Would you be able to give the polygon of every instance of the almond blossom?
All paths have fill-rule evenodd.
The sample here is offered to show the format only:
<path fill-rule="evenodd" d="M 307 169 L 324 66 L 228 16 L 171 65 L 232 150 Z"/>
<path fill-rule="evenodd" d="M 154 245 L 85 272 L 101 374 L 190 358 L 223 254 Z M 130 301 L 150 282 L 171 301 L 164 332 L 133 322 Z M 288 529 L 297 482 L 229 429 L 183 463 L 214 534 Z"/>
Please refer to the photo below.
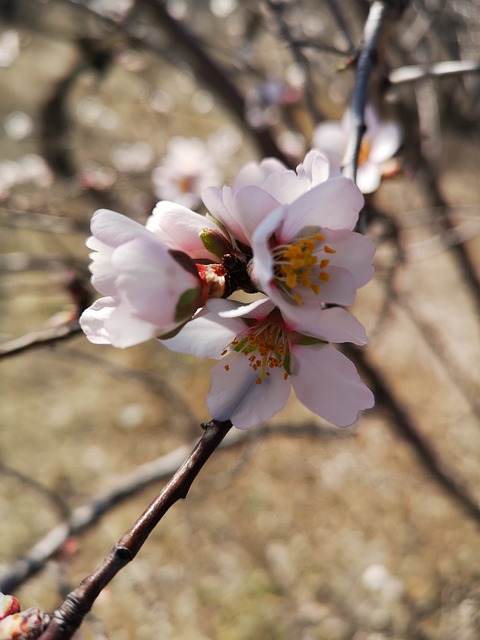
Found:
<path fill-rule="evenodd" d="M 250 267 L 251 278 L 263 292 L 289 317 L 308 315 L 315 309 L 325 304 L 351 305 L 354 301 L 357 289 L 367 283 L 375 273 L 372 263 L 375 247 L 371 239 L 353 231 L 364 199 L 352 181 L 340 177 L 329 180 L 312 189 L 289 205 L 278 208 L 262 221 L 252 235 L 253 258 Z"/>
<path fill-rule="evenodd" d="M 302 321 L 286 320 L 268 299 L 262 299 L 246 305 L 226 300 L 209 300 L 204 309 L 173 338 L 162 341 L 171 350 L 219 360 L 211 371 L 211 388 L 207 398 L 207 406 L 213 418 L 219 420 L 230 420 L 239 429 L 249 428 L 269 419 L 284 407 L 293 388 L 299 400 L 311 411 L 339 426 L 348 426 L 356 420 L 360 410 L 371 408 L 374 402 L 373 393 L 363 384 L 352 362 L 327 341 L 334 340 L 338 342 L 353 341 L 362 345 L 366 340 L 363 328 L 357 323 L 352 333 L 352 316 L 342 308 L 331 308 Z"/>
<path fill-rule="evenodd" d="M 127 217 L 112 211 L 102 209 L 95 213 L 91 222 L 92 235 L 87 241 L 87 246 L 92 250 L 91 259 L 92 284 L 103 296 L 84 312 L 80 319 L 81 327 L 91 342 L 124 348 L 172 331 L 190 318 L 200 305 L 202 294 L 201 282 L 195 267 L 188 257 L 173 251 L 149 230 Z"/>
<path fill-rule="evenodd" d="M 215 259 L 232 252 L 243 256 L 250 278 L 257 289 L 269 296 L 285 315 L 308 314 L 326 304 L 350 305 L 354 302 L 356 290 L 370 280 L 374 272 L 372 261 L 375 248 L 371 239 L 354 231 L 364 199 L 357 186 L 347 178 L 329 176 L 329 162 L 320 152 L 313 150 L 307 154 L 304 161 L 295 171 L 289 170 L 277 160 L 272 158 L 246 165 L 237 175 L 231 187 L 209 188 L 204 191 L 203 198 L 213 221 L 174 203 L 160 202 L 146 225 L 173 248 L 181 250 L 193 257 Z"/>
<path fill-rule="evenodd" d="M 212 159 L 204 143 L 199 138 L 187 138 L 176 136 L 170 140 L 167 152 L 162 162 L 152 173 L 152 179 L 155 195 L 162 200 L 169 200 L 190 208 L 196 208 L 200 203 L 200 197 L 202 190 L 213 184 L 217 184 L 221 179 L 220 171 Z"/>
<path fill-rule="evenodd" d="M 384 163 L 394 156 L 399 148 L 403 137 L 401 128 L 398 123 L 391 121 L 382 121 L 376 109 L 371 105 L 367 105 L 364 114 L 366 129 L 361 144 L 356 181 L 361 191 L 366 194 L 373 193 L 380 185 Z M 351 125 L 352 119 L 350 111 L 346 111 L 341 122 L 333 121 L 323 122 L 316 127 L 313 137 L 313 145 L 327 155 L 332 165 L 333 171 L 339 173 L 344 160 L 348 138 L 351 133 Z"/>

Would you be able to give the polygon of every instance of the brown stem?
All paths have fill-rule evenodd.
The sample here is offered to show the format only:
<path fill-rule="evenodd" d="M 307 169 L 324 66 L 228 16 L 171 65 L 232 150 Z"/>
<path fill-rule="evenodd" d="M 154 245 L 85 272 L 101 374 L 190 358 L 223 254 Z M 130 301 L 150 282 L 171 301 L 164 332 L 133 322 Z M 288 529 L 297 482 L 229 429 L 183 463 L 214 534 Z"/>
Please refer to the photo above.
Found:
<path fill-rule="evenodd" d="M 92 574 L 83 580 L 79 587 L 72 591 L 61 606 L 54 613 L 51 621 L 46 630 L 39 636 L 39 640 L 69 640 L 81 624 L 85 616 L 90 610 L 96 599 L 105 587 L 126 564 L 133 560 L 155 527 L 168 510 L 180 499 L 185 498 L 192 483 L 205 463 L 220 444 L 232 426 L 230 421 L 221 422 L 213 420 L 205 425 L 205 432 L 185 462 L 130 530 L 123 535 L 111 551 Z"/>

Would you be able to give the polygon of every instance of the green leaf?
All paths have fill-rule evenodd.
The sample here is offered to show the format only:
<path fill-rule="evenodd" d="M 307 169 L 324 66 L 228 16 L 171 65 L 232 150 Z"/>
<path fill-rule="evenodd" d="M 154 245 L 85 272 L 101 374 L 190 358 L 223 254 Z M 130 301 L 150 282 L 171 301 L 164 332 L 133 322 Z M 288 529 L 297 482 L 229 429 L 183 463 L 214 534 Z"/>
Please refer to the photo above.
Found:
<path fill-rule="evenodd" d="M 199 307 L 201 298 L 201 292 L 200 288 L 193 288 L 185 291 L 180 297 L 177 303 L 174 318 L 175 322 L 180 322 L 185 319 L 192 316 Z"/>

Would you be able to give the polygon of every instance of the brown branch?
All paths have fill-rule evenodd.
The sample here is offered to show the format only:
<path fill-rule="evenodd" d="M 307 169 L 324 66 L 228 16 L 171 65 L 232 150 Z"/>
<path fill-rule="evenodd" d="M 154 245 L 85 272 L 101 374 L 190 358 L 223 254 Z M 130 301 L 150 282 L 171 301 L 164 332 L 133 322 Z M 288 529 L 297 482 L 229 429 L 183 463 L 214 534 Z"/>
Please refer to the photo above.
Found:
<path fill-rule="evenodd" d="M 53 344 L 62 341 L 67 340 L 74 336 L 83 333 L 77 320 L 73 320 L 63 324 L 60 326 L 30 333 L 16 339 L 0 344 L 0 360 L 6 358 L 14 356 L 29 350 Z"/>
<path fill-rule="evenodd" d="M 366 129 L 364 114 L 370 78 L 374 66 L 377 60 L 377 49 L 381 34 L 391 7 L 388 0 L 375 0 L 371 5 L 369 13 L 364 29 L 363 43 L 358 57 L 356 77 L 351 103 L 352 123 L 352 129 L 347 144 L 343 174 L 355 181 L 362 138 Z"/>
<path fill-rule="evenodd" d="M 232 427 L 231 421 L 220 422 L 214 420 L 204 425 L 206 431 L 188 458 L 177 472 L 143 514 L 122 537 L 93 573 L 82 581 L 79 587 L 69 594 L 62 605 L 53 613 L 51 622 L 38 640 L 66 640 L 72 637 L 102 591 L 121 569 L 133 560 L 153 530 L 168 510 L 180 499 L 185 498 L 192 483 L 206 462 Z"/>
<path fill-rule="evenodd" d="M 122 477 L 115 487 L 96 496 L 82 505 L 72 510 L 69 518 L 54 527 L 32 547 L 30 551 L 3 573 L 0 582 L 0 592 L 11 593 L 45 566 L 46 562 L 59 551 L 68 538 L 79 534 L 92 527 L 107 513 L 148 486 L 172 475 L 186 458 L 190 449 L 189 445 L 184 445 L 150 462 L 143 464 L 130 473 Z M 287 424 L 272 425 L 266 424 L 249 431 L 237 430 L 231 431 L 218 447 L 222 450 L 229 449 L 272 436 L 284 436 L 296 438 L 305 436 L 324 440 L 350 437 L 357 432 L 351 429 L 346 430 L 320 426 L 312 421 L 297 425 Z"/>

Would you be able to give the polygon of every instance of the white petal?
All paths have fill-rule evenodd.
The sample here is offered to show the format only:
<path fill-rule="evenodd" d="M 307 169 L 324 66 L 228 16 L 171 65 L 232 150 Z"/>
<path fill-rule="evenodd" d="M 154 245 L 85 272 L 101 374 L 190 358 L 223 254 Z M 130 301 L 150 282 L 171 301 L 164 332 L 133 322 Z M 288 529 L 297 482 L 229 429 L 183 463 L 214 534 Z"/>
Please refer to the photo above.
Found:
<path fill-rule="evenodd" d="M 313 412 L 338 426 L 348 426 L 357 420 L 359 410 L 371 408 L 374 403 L 374 398 L 372 393 L 361 380 L 352 362 L 332 346 L 296 346 L 293 361 L 294 373 L 292 377 L 292 385 L 299 400 Z"/>
<path fill-rule="evenodd" d="M 224 350 L 241 332 L 245 330 L 245 325 L 241 320 L 235 319 L 224 319 L 213 313 L 207 313 L 199 317 L 195 318 L 186 324 L 176 336 L 170 339 L 160 341 L 173 352 L 186 353 L 202 358 L 209 358 L 220 359 Z"/>
<path fill-rule="evenodd" d="M 273 303 L 268 298 L 262 298 L 248 304 L 241 304 L 226 300 L 214 299 L 207 302 L 207 307 L 223 318 L 236 318 L 240 317 L 247 318 L 253 318 L 261 321 L 265 320 L 274 307 Z M 229 303 L 229 306 L 228 306 L 224 303 Z"/>
<path fill-rule="evenodd" d="M 326 227 L 330 229 L 353 229 L 358 219 L 359 212 L 363 205 L 364 199 L 358 188 L 350 179 L 339 177 L 327 180 L 307 192 L 288 207 L 279 239 L 282 242 L 288 242 L 292 239 L 305 227 Z"/>
<path fill-rule="evenodd" d="M 105 297 L 97 300 L 81 314 L 79 321 L 82 329 L 90 342 L 97 344 L 111 344 L 111 341 L 105 329 L 105 323 L 112 313 L 118 302 L 112 297 Z"/>
<path fill-rule="evenodd" d="M 296 331 L 302 334 L 315 337 L 329 342 L 340 343 L 351 342 L 360 346 L 365 345 L 367 340 L 365 329 L 361 323 L 350 313 L 345 309 L 338 307 L 322 309 L 318 306 L 310 305 L 303 305 L 296 307 L 283 305 L 282 312 L 289 330 Z"/>
<path fill-rule="evenodd" d="M 224 186 L 223 190 L 213 187 L 205 189 L 202 193 L 202 199 L 206 207 L 213 217 L 219 221 L 229 232 L 235 238 L 244 244 L 248 244 L 248 240 L 242 229 L 239 219 L 239 215 L 233 190 L 229 187 Z"/>
<path fill-rule="evenodd" d="M 347 138 L 344 127 L 340 122 L 328 121 L 317 126 L 314 131 L 313 138 L 313 146 L 326 155 L 332 163 L 340 165 L 343 159 L 347 144 Z"/>
<path fill-rule="evenodd" d="M 375 163 L 382 163 L 391 158 L 397 151 L 401 144 L 403 136 L 401 127 L 396 122 L 385 122 L 380 125 L 377 130 L 374 137 L 372 137 L 372 145 L 369 156 L 370 160 Z"/>
<path fill-rule="evenodd" d="M 127 305 L 120 303 L 113 311 L 105 323 L 105 329 L 112 345 L 118 348 L 126 348 L 148 340 L 155 337 L 160 332 L 158 328 L 155 324 L 148 323 L 132 314 Z"/>
<path fill-rule="evenodd" d="M 255 186 L 248 186 L 239 190 L 235 195 L 239 216 L 238 220 L 247 239 L 250 246 L 253 233 L 266 217 L 280 206 L 279 201 L 262 188 Z"/>
<path fill-rule="evenodd" d="M 91 231 L 94 236 L 110 247 L 117 247 L 124 243 L 139 237 L 148 237 L 149 233 L 144 226 L 125 216 L 116 212 L 104 209 L 100 209 L 95 212 L 91 221 Z"/>
<path fill-rule="evenodd" d="M 252 237 L 252 247 L 253 253 L 252 270 L 253 278 L 264 292 L 267 293 L 264 287 L 273 279 L 273 259 L 271 253 L 269 240 L 273 233 L 277 231 L 282 221 L 287 210 L 286 206 L 275 210 L 257 227 Z"/>
<path fill-rule="evenodd" d="M 272 173 L 283 172 L 288 169 L 278 160 L 274 158 L 266 158 L 259 164 L 253 162 L 246 165 L 239 171 L 232 185 L 233 192 L 235 192 L 241 188 L 250 185 L 262 186 L 267 177 Z"/>
<path fill-rule="evenodd" d="M 369 160 L 358 167 L 357 176 L 356 178 L 358 187 L 362 193 L 367 194 L 372 193 L 378 189 L 381 181 L 381 167 Z"/>
<path fill-rule="evenodd" d="M 236 428 L 244 429 L 257 425 L 269 419 L 284 407 L 288 398 L 291 386 L 289 380 L 284 380 L 283 369 L 273 369 L 271 376 L 265 376 L 260 384 L 257 384 L 258 374 L 251 367 L 248 358 L 243 355 L 234 353 L 227 356 L 214 366 L 211 373 L 212 384 L 207 399 L 207 406 L 213 418 L 219 420 L 231 420 Z M 224 366 L 229 366 L 230 370 L 226 371 Z"/>
<path fill-rule="evenodd" d="M 366 284 L 374 275 L 374 269 L 372 262 L 376 247 L 374 242 L 367 236 L 347 230 L 332 231 L 327 229 L 322 229 L 322 234 L 325 238 L 325 243 L 335 249 L 336 253 L 328 255 L 331 267 L 338 267 L 348 270 L 354 278 L 356 287 L 358 288 Z"/>

